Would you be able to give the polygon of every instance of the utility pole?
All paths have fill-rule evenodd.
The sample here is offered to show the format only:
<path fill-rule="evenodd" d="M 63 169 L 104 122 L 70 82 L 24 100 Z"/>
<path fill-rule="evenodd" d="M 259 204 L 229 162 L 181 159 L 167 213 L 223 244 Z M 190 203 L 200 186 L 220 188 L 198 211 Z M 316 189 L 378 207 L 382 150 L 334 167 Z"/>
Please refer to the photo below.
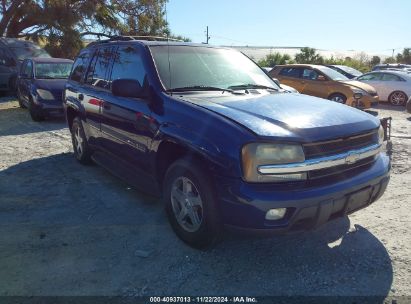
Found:
<path fill-rule="evenodd" d="M 392 58 L 394 58 L 394 53 L 395 49 L 392 49 Z"/>
<path fill-rule="evenodd" d="M 208 44 L 209 38 L 210 40 L 209 33 L 208 26 L 206 26 L 206 44 Z"/>

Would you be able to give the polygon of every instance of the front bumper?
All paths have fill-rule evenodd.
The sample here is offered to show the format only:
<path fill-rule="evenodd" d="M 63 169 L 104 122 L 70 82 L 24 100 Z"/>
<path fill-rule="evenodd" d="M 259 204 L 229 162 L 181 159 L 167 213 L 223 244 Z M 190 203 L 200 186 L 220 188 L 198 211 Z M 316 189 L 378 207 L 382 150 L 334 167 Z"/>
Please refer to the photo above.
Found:
<path fill-rule="evenodd" d="M 359 104 L 357 104 L 357 101 L 352 97 L 351 97 L 347 100 L 346 104 L 360 109 L 368 109 L 374 106 L 378 105 L 379 101 L 379 97 L 378 96 L 364 95 L 363 96 L 359 101 Z"/>
<path fill-rule="evenodd" d="M 241 228 L 256 230 L 269 230 L 273 232 L 284 233 L 290 231 L 310 229 L 321 225 L 332 219 L 346 215 L 369 205 L 378 199 L 384 192 L 389 181 L 390 161 L 387 155 L 380 153 L 371 167 L 353 177 L 316 185 L 306 186 L 262 184 L 253 184 L 237 179 L 222 177 L 217 177 L 216 184 L 217 192 L 219 196 L 220 209 L 224 224 Z M 288 208 L 284 219 L 274 221 L 266 220 L 265 215 L 268 210 L 275 208 Z"/>
<path fill-rule="evenodd" d="M 34 99 L 34 103 L 38 110 L 42 112 L 42 114 L 49 116 L 64 116 L 64 109 L 63 104 L 61 100 L 44 100 L 39 98 L 35 98 L 37 99 Z"/>

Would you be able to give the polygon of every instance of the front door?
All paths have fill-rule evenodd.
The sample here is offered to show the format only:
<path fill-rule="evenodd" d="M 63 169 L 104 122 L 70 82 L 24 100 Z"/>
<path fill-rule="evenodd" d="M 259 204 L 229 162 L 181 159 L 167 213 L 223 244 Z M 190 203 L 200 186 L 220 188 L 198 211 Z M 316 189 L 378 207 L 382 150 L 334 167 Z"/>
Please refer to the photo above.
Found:
<path fill-rule="evenodd" d="M 146 159 L 149 144 L 155 132 L 149 101 L 143 98 L 127 98 L 110 95 L 110 97 L 104 101 L 101 108 L 102 114 L 101 128 L 106 148 L 123 160 L 140 169 L 147 173 L 149 169 L 149 164 Z M 148 88 L 146 69 L 141 56 L 141 49 L 134 45 L 120 45 L 114 53 L 113 65 L 109 83 L 117 79 L 133 79 L 138 81 L 143 88 Z"/>

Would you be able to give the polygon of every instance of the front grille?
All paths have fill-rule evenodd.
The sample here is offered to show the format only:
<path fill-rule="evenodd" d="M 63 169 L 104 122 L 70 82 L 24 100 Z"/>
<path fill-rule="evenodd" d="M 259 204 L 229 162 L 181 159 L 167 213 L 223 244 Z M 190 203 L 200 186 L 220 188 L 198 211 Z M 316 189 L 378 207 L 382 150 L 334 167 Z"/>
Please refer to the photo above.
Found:
<path fill-rule="evenodd" d="M 337 175 L 341 177 L 348 177 L 354 173 L 358 173 L 362 172 L 367 168 L 372 165 L 376 157 L 372 156 L 361 160 L 353 164 L 341 165 L 329 168 L 315 170 L 308 172 L 309 179 L 311 180 L 316 179 L 333 176 L 333 175 Z"/>
<path fill-rule="evenodd" d="M 378 132 L 374 132 L 368 133 L 355 136 L 322 142 L 304 144 L 303 147 L 306 160 L 310 159 L 328 156 L 334 155 L 366 147 L 378 143 Z"/>

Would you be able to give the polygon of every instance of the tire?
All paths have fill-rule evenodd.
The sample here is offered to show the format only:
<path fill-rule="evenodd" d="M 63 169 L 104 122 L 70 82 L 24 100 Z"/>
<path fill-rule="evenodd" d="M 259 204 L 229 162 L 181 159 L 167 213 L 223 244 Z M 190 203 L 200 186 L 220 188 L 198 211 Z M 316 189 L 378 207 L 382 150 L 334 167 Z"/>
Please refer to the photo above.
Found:
<path fill-rule="evenodd" d="M 18 76 L 14 75 L 10 77 L 9 80 L 8 87 L 9 85 L 9 91 L 14 94 L 16 93 L 17 83 L 17 77 Z"/>
<path fill-rule="evenodd" d="M 198 249 L 207 249 L 216 244 L 221 227 L 212 185 L 206 171 L 197 164 L 194 160 L 188 159 L 181 159 L 173 163 L 169 168 L 166 173 L 163 186 L 165 206 L 169 221 L 173 229 L 179 238 L 186 243 L 191 246 Z"/>
<path fill-rule="evenodd" d="M 26 106 L 23 101 L 22 102 L 21 96 L 18 89 L 17 88 L 16 93 L 18 101 L 20 107 L 24 109 L 26 108 Z"/>
<path fill-rule="evenodd" d="M 33 121 L 38 122 L 42 121 L 44 120 L 44 116 L 42 112 L 34 103 L 31 97 L 29 99 L 29 107 L 28 107 L 30 115 Z"/>
<path fill-rule="evenodd" d="M 390 94 L 388 99 L 391 104 L 395 106 L 401 106 L 405 104 L 407 102 L 408 98 L 406 94 L 404 92 L 400 91 L 395 91 Z"/>
<path fill-rule="evenodd" d="M 344 95 L 340 93 L 333 93 L 335 94 L 331 94 L 328 98 L 328 99 L 336 102 L 339 103 L 345 104 L 347 99 L 348 98 Z"/>
<path fill-rule="evenodd" d="M 80 117 L 75 117 L 72 124 L 71 133 L 74 154 L 77 160 L 81 163 L 86 165 L 91 163 L 91 155 L 92 153 L 87 141 L 81 121 Z"/>

